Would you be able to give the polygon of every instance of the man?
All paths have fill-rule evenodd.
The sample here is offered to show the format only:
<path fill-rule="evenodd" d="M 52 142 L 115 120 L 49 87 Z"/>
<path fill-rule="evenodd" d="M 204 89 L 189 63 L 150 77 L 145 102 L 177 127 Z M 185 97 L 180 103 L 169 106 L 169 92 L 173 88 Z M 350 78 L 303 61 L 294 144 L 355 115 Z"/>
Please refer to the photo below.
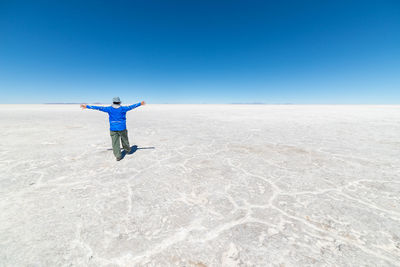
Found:
<path fill-rule="evenodd" d="M 143 105 L 146 103 L 143 101 L 139 103 L 128 106 L 121 106 L 121 101 L 119 97 L 114 97 L 112 106 L 105 107 L 82 104 L 80 108 L 87 109 L 85 108 L 97 110 L 108 113 L 109 117 L 110 129 L 110 133 L 112 141 L 113 152 L 115 157 L 117 161 L 121 161 L 122 157 L 120 149 L 120 140 L 121 138 L 123 148 L 128 155 L 130 152 L 130 147 L 128 137 L 128 133 L 126 127 L 126 112 Z"/>

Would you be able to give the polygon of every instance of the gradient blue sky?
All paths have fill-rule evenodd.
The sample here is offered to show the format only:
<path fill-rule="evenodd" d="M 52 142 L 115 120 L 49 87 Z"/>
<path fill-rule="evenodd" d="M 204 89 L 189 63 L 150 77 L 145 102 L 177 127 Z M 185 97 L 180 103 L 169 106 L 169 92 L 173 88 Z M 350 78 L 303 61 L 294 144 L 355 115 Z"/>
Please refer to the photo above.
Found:
<path fill-rule="evenodd" d="M 145 100 L 150 103 L 243 103 L 250 102 L 316 104 L 400 104 L 400 1 L 218 1 L 195 0 L 167 1 L 144 0 L 140 1 L 28 1 L 0 0 L 0 103 L 91 102 L 108 103 L 113 96 L 120 96 L 125 104 Z"/>

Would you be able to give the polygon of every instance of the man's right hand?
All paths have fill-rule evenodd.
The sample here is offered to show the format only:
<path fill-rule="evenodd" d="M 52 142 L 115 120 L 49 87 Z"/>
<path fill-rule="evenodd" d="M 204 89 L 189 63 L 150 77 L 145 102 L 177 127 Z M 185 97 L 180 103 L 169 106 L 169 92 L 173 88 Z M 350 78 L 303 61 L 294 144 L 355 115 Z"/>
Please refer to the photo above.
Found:
<path fill-rule="evenodd" d="M 82 104 L 79 106 L 83 109 L 86 109 L 87 107 L 87 105 L 86 104 Z"/>
<path fill-rule="evenodd" d="M 146 104 L 144 100 L 143 102 L 142 100 L 141 105 L 145 105 Z"/>

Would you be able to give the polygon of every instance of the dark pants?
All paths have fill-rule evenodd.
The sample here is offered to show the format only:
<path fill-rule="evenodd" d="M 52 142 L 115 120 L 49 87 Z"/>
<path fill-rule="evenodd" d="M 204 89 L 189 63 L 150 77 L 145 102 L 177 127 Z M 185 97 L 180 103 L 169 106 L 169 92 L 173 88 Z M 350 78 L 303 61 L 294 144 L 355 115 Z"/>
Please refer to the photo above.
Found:
<path fill-rule="evenodd" d="M 128 152 L 130 151 L 130 147 L 128 137 L 128 133 L 126 129 L 122 131 L 110 131 L 110 133 L 112 141 L 113 152 L 116 158 L 119 159 L 121 158 L 120 144 L 120 140 L 121 138 L 122 145 L 125 151 L 126 150 Z"/>

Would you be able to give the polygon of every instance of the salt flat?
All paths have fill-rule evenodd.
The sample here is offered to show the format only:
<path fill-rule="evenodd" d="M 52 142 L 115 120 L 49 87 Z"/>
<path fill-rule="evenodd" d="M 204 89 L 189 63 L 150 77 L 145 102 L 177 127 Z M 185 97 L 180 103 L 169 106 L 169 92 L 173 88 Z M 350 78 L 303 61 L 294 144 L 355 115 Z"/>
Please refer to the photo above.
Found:
<path fill-rule="evenodd" d="M 400 266 L 400 106 L 212 105 L 149 105 L 130 111 L 127 122 L 131 145 L 137 145 L 137 151 L 117 163 L 112 155 L 107 114 L 91 110 L 82 110 L 76 105 L 0 105 L 0 266 L 302 266 Z"/>

